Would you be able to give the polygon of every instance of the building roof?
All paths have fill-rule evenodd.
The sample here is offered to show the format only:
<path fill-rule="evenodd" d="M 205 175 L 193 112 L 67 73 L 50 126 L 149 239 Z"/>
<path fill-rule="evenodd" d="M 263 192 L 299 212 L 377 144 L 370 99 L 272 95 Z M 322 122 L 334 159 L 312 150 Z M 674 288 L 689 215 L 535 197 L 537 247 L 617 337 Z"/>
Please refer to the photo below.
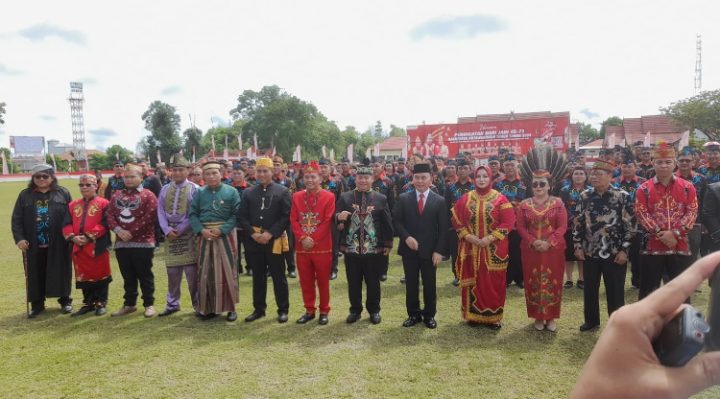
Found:
<path fill-rule="evenodd" d="M 570 117 L 570 112 L 560 112 L 554 113 L 550 111 L 540 111 L 538 112 L 516 113 L 513 112 L 505 114 L 493 114 L 477 115 L 473 117 L 459 117 L 457 123 L 466 123 L 489 122 L 532 119 L 562 117 Z"/>
<path fill-rule="evenodd" d="M 611 135 L 615 134 L 615 143 L 620 144 L 624 141 L 630 145 L 637 142 L 643 142 L 647 133 L 650 132 L 651 144 L 656 144 L 660 142 L 674 143 L 680 140 L 687 128 L 677 123 L 670 117 L 663 115 L 649 115 L 636 118 L 623 118 L 623 126 L 607 126 L 605 137 L 607 141 Z"/>
<path fill-rule="evenodd" d="M 399 136 L 397 137 L 391 137 L 385 140 L 379 144 L 380 151 L 392 151 L 401 150 L 407 147 L 407 140 L 408 140 L 407 136 Z"/>
<path fill-rule="evenodd" d="M 598 149 L 603 148 L 603 144 L 604 140 L 603 139 L 599 139 L 588 143 L 579 147 L 579 149 Z"/>

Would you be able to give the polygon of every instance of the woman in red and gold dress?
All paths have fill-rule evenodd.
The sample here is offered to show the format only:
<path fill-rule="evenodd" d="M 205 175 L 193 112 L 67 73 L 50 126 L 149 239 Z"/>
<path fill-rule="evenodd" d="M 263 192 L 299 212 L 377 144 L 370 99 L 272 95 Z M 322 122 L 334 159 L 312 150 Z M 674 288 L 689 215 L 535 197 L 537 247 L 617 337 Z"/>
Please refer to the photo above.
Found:
<path fill-rule="evenodd" d="M 517 230 L 521 238 L 521 253 L 525 283 L 525 293 L 528 317 L 535 319 L 534 326 L 536 330 L 541 331 L 546 328 L 554 332 L 557 328 L 555 320 L 560 316 L 562 293 L 563 274 L 565 267 L 565 245 L 564 235 L 567 229 L 567 212 L 561 199 L 548 195 L 551 186 L 550 173 L 544 170 L 533 171 L 532 182 L 533 196 L 522 201 L 518 207 L 517 220 Z"/>
<path fill-rule="evenodd" d="M 492 173 L 488 166 L 481 166 L 475 170 L 475 190 L 464 194 L 452 208 L 452 223 L 458 234 L 458 258 L 455 266 L 461 289 L 462 316 L 469 324 L 480 324 L 495 330 L 500 329 L 503 316 L 506 293 L 506 271 L 508 263 L 508 245 L 507 234 L 513 229 L 515 222 L 515 213 L 507 198 L 492 188 L 491 179 Z"/>

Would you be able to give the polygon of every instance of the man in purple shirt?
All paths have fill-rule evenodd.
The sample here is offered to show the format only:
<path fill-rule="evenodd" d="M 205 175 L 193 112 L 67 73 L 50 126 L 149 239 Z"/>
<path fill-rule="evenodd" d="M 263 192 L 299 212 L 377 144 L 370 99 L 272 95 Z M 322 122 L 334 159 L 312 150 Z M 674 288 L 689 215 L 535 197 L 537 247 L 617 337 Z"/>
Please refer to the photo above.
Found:
<path fill-rule="evenodd" d="M 166 297 L 166 309 L 158 315 L 161 317 L 168 316 L 180 310 L 181 285 L 183 273 L 185 273 L 193 307 L 197 312 L 198 306 L 198 284 L 196 244 L 196 236 L 190 228 L 189 213 L 192 200 L 198 190 L 198 186 L 187 179 L 192 164 L 180 155 L 176 155 L 174 161 L 171 165 L 171 182 L 162 187 L 159 195 L 157 211 L 159 225 L 166 237 L 165 246 L 165 261 L 168 278 L 168 291 Z"/>

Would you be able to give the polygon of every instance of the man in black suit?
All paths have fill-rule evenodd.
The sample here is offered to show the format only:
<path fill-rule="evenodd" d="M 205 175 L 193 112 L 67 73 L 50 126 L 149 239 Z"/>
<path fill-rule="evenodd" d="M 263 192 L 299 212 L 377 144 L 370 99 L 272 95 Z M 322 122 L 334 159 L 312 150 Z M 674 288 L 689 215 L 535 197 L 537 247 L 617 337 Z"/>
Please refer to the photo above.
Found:
<path fill-rule="evenodd" d="M 413 167 L 413 182 L 414 190 L 400 195 L 393 210 L 393 220 L 396 232 L 400 238 L 398 253 L 402 258 L 406 282 L 406 306 L 409 317 L 402 325 L 409 328 L 422 321 L 429 328 L 436 328 L 437 324 L 434 318 L 436 311 L 436 269 L 445 254 L 446 236 L 448 232 L 449 220 L 445 198 L 430 190 L 432 179 L 430 164 L 418 163 Z M 422 275 L 423 289 L 424 309 L 420 310 L 419 293 L 419 279 Z"/>

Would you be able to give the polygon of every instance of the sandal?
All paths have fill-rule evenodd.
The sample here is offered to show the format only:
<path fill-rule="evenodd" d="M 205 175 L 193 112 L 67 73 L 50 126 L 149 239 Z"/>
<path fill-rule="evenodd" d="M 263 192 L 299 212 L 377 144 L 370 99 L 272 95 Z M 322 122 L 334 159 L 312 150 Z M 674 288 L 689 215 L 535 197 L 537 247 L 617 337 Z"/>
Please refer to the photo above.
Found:
<path fill-rule="evenodd" d="M 573 282 L 569 280 L 564 283 L 564 288 L 569 289 L 567 288 L 572 288 L 573 286 Z"/>

